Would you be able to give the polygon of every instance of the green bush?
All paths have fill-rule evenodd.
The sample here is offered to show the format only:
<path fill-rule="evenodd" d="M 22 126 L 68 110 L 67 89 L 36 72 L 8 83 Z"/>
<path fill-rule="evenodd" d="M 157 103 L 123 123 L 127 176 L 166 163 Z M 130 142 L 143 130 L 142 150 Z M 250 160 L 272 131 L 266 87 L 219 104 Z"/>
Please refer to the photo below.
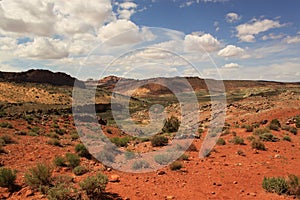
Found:
<path fill-rule="evenodd" d="M 65 183 L 61 183 L 61 184 L 56 185 L 50 189 L 49 189 L 47 193 L 48 193 L 47 198 L 50 200 L 73 200 L 77 199 L 72 193 L 72 189 L 66 184 Z"/>
<path fill-rule="evenodd" d="M 11 190 L 13 189 L 15 185 L 16 175 L 16 171 L 14 171 L 8 168 L 1 167 L 0 170 L 0 187 L 10 188 L 8 189 Z"/>
<path fill-rule="evenodd" d="M 185 154 L 182 154 L 178 160 L 183 160 L 188 161 L 189 159 L 189 155 Z"/>
<path fill-rule="evenodd" d="M 260 135 L 264 134 L 265 133 L 270 133 L 270 129 L 268 128 L 262 128 L 258 129 L 255 129 L 254 134 L 259 136 Z"/>
<path fill-rule="evenodd" d="M 288 185 L 286 180 L 282 177 L 273 177 L 267 178 L 269 177 L 264 177 L 262 184 L 263 189 L 264 189 L 268 192 L 272 192 L 279 194 L 283 194 L 288 192 Z"/>
<path fill-rule="evenodd" d="M 221 146 L 226 144 L 226 142 L 223 138 L 219 138 L 217 141 L 217 145 L 221 145 Z"/>
<path fill-rule="evenodd" d="M 1 141 L 1 143 L 4 143 L 2 145 L 10 144 L 14 143 L 14 141 L 11 136 L 8 135 L 4 135 L 0 137 Z"/>
<path fill-rule="evenodd" d="M 298 116 L 294 118 L 296 126 L 296 128 L 300 128 L 300 116 Z"/>
<path fill-rule="evenodd" d="M 296 197 L 300 198 L 300 185 L 299 178 L 296 176 L 291 174 L 287 177 L 288 191 L 290 192 L 287 192 L 291 195 L 296 195 Z"/>
<path fill-rule="evenodd" d="M 72 134 L 71 132 L 71 140 L 73 141 L 78 139 L 79 137 L 78 133 L 77 132 L 73 132 Z"/>
<path fill-rule="evenodd" d="M 169 163 L 173 160 L 174 160 L 173 156 L 171 154 L 167 153 L 165 154 L 159 154 L 154 156 L 154 158 L 155 162 L 156 162 L 161 165 L 165 165 Z"/>
<path fill-rule="evenodd" d="M 59 135 L 55 133 L 50 133 L 46 135 L 47 137 L 55 139 L 59 139 Z"/>
<path fill-rule="evenodd" d="M 264 142 L 263 144 L 260 140 L 256 139 L 254 140 L 253 140 L 251 144 L 252 148 L 259 150 L 266 150 L 266 148 L 264 144 Z"/>
<path fill-rule="evenodd" d="M 55 146 L 62 147 L 61 143 L 60 143 L 59 139 L 51 139 L 47 141 L 47 144 Z"/>
<path fill-rule="evenodd" d="M 254 129 L 252 125 L 243 125 L 245 126 L 241 126 L 246 129 L 246 132 L 253 132 Z"/>
<path fill-rule="evenodd" d="M 66 130 L 58 128 L 54 130 L 56 131 L 55 132 L 60 135 L 64 135 L 66 132 Z"/>
<path fill-rule="evenodd" d="M 168 133 L 177 132 L 179 128 L 180 124 L 179 119 L 174 116 L 172 116 L 168 119 L 167 119 L 162 130 L 164 132 Z"/>
<path fill-rule="evenodd" d="M 128 144 L 130 140 L 130 138 L 128 137 L 118 138 L 120 137 L 113 137 L 115 138 L 111 138 L 111 142 L 115 144 L 119 147 L 126 147 Z"/>
<path fill-rule="evenodd" d="M 65 158 L 60 156 L 56 156 L 54 160 L 55 161 L 53 161 L 56 166 L 61 167 L 67 166 L 66 163 L 66 159 Z"/>
<path fill-rule="evenodd" d="M 283 139 L 285 141 L 287 141 L 291 142 L 291 138 L 288 136 L 284 136 Z"/>
<path fill-rule="evenodd" d="M 137 170 L 149 168 L 149 166 L 150 166 L 148 162 L 144 160 L 138 160 L 133 163 L 132 168 L 133 170 Z"/>
<path fill-rule="evenodd" d="M 36 165 L 38 166 L 32 167 L 34 168 L 29 169 L 29 172 L 25 173 L 25 180 L 28 185 L 33 189 L 41 189 L 41 187 L 46 186 L 50 186 L 51 184 L 52 174 L 52 170 L 50 166 L 43 164 L 40 163 Z"/>
<path fill-rule="evenodd" d="M 237 145 L 244 145 L 245 143 L 244 144 L 244 139 L 238 136 L 236 136 L 230 141 L 233 143 Z"/>
<path fill-rule="evenodd" d="M 182 168 L 184 166 L 180 163 L 182 162 L 176 161 L 170 164 L 170 169 L 174 171 L 174 170 L 178 170 Z"/>
<path fill-rule="evenodd" d="M 127 151 L 124 153 L 125 155 L 126 160 L 129 160 L 135 158 L 135 153 L 131 151 Z"/>
<path fill-rule="evenodd" d="M 76 166 L 73 170 L 73 173 L 78 176 L 82 175 L 88 172 L 88 171 L 85 167 L 78 165 L 80 166 Z"/>
<path fill-rule="evenodd" d="M 75 151 L 77 152 L 80 157 L 84 157 L 88 159 L 92 158 L 91 157 L 91 155 L 88 150 L 84 144 L 77 144 L 75 147 Z"/>
<path fill-rule="evenodd" d="M 80 165 L 80 159 L 78 155 L 70 153 L 66 153 L 66 157 L 68 164 L 69 167 L 74 168 Z"/>
<path fill-rule="evenodd" d="M 165 146 L 168 145 L 168 138 L 164 136 L 160 135 L 155 135 L 155 136 L 151 138 L 151 143 L 153 147 Z"/>
<path fill-rule="evenodd" d="M 81 182 L 79 184 L 82 190 L 84 190 L 89 198 L 92 199 L 101 199 L 101 195 L 102 197 L 109 179 L 106 176 L 102 174 L 98 173 L 97 175 L 88 177 Z"/>
<path fill-rule="evenodd" d="M 13 128 L 12 124 L 11 124 L 7 122 L 2 122 L 1 124 L 0 122 L 0 127 L 3 128 L 8 128 L 12 129 Z"/>
<path fill-rule="evenodd" d="M 263 141 L 275 142 L 279 141 L 279 138 L 278 138 L 271 133 L 265 133 L 260 135 L 259 134 L 259 138 Z"/>
<path fill-rule="evenodd" d="M 280 129 L 281 125 L 279 120 L 277 119 L 273 119 L 270 123 L 269 128 L 272 130 L 278 131 Z"/>

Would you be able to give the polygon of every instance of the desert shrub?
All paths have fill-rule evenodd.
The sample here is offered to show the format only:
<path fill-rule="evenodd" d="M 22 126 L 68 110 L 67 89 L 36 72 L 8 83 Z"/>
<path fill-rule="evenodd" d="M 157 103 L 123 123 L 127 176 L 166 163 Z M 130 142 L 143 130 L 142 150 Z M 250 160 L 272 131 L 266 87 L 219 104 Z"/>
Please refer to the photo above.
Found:
<path fill-rule="evenodd" d="M 253 141 L 255 138 L 253 135 L 252 136 L 248 136 L 247 138 L 249 141 Z"/>
<path fill-rule="evenodd" d="M 192 151 L 197 152 L 198 151 L 197 147 L 193 144 L 192 144 L 188 147 L 187 151 L 189 151 L 194 152 Z"/>
<path fill-rule="evenodd" d="M 28 185 L 33 189 L 41 189 L 42 187 L 46 187 L 51 185 L 52 174 L 52 170 L 51 167 L 45 164 L 38 163 L 37 166 L 34 167 L 30 169 L 29 170 L 26 174 L 25 172 L 25 180 Z"/>
<path fill-rule="evenodd" d="M 75 131 L 71 133 L 71 140 L 73 141 L 78 139 L 79 137 L 78 133 Z"/>
<path fill-rule="evenodd" d="M 271 133 L 265 133 L 260 135 L 259 134 L 259 138 L 263 141 L 275 142 L 279 141 L 279 138 L 278 138 Z"/>
<path fill-rule="evenodd" d="M 300 128 L 300 116 L 298 116 L 294 118 L 296 126 L 296 128 Z"/>
<path fill-rule="evenodd" d="M 91 155 L 88 150 L 84 144 L 77 144 L 75 147 L 75 151 L 77 152 L 80 157 L 84 157 L 90 159 L 91 157 Z"/>
<path fill-rule="evenodd" d="M 65 158 L 60 156 L 56 156 L 53 161 L 53 164 L 54 162 L 55 166 L 62 167 L 66 166 L 66 159 Z"/>
<path fill-rule="evenodd" d="M 284 142 L 285 141 L 287 141 L 291 142 L 291 138 L 290 137 L 286 135 L 286 136 L 283 137 Z"/>
<path fill-rule="evenodd" d="M 99 173 L 96 175 L 88 177 L 81 182 L 79 184 L 82 190 L 84 190 L 89 198 L 92 199 L 101 199 L 101 195 L 102 197 L 109 179 L 104 175 L 100 173 Z"/>
<path fill-rule="evenodd" d="M 135 153 L 131 151 L 127 151 L 123 154 L 125 154 L 125 158 L 128 160 L 135 158 Z"/>
<path fill-rule="evenodd" d="M 289 131 L 291 133 L 295 135 L 297 135 L 297 131 L 298 131 L 296 127 L 289 126 L 285 126 L 281 129 L 284 130 Z"/>
<path fill-rule="evenodd" d="M 175 162 L 171 163 L 169 167 L 170 167 L 170 169 L 174 171 L 174 170 L 178 170 L 182 168 L 184 166 L 180 163 L 182 162 L 177 161 L 173 161 Z"/>
<path fill-rule="evenodd" d="M 8 168 L 1 167 L 0 170 L 0 187 L 10 188 L 8 189 L 11 190 L 13 189 L 15 185 L 16 175 L 16 171 L 14 171 Z"/>
<path fill-rule="evenodd" d="M 60 147 L 62 146 L 59 140 L 60 139 L 56 139 L 54 138 L 49 140 L 48 139 L 47 144 Z"/>
<path fill-rule="evenodd" d="M 6 154 L 7 153 L 3 147 L 4 146 L 0 145 L 0 154 Z"/>
<path fill-rule="evenodd" d="M 182 154 L 179 158 L 178 160 L 185 160 L 185 161 L 189 160 L 189 155 L 185 154 Z"/>
<path fill-rule="evenodd" d="M 226 144 L 226 142 L 223 138 L 220 138 L 217 140 L 217 144 L 220 145 L 221 145 L 221 146 Z"/>
<path fill-rule="evenodd" d="M 299 178 L 296 176 L 292 174 L 288 175 L 287 179 L 286 179 L 288 187 L 288 193 L 291 195 L 296 195 L 299 199 L 300 197 L 300 185 Z"/>
<path fill-rule="evenodd" d="M 48 193 L 47 198 L 50 200 L 74 200 L 77 198 L 71 193 L 73 192 L 71 188 L 66 184 L 65 183 L 61 183 L 61 184 L 56 185 L 50 189 L 49 189 L 47 193 Z"/>
<path fill-rule="evenodd" d="M 270 123 L 269 128 L 272 130 L 279 131 L 279 130 L 281 126 L 281 125 L 278 119 L 273 119 Z"/>
<path fill-rule="evenodd" d="M 88 172 L 88 171 L 85 167 L 78 165 L 80 166 L 76 166 L 73 170 L 73 173 L 78 176 L 82 175 Z"/>
<path fill-rule="evenodd" d="M 66 130 L 65 129 L 57 128 L 56 127 L 55 132 L 60 135 L 64 135 L 66 132 Z"/>
<path fill-rule="evenodd" d="M 237 145 L 244 145 L 245 143 L 244 144 L 244 139 L 238 136 L 236 136 L 230 141 L 233 143 Z"/>
<path fill-rule="evenodd" d="M 58 124 L 56 123 L 55 122 L 52 126 L 53 128 L 58 129 L 60 128 Z"/>
<path fill-rule="evenodd" d="M 266 148 L 264 144 L 264 143 L 257 139 L 256 139 L 252 141 L 251 145 L 253 149 L 262 150 L 266 150 Z"/>
<path fill-rule="evenodd" d="M 145 169 L 150 167 L 149 163 L 147 161 L 143 160 L 139 160 L 135 161 L 132 165 L 132 169 L 135 170 Z"/>
<path fill-rule="evenodd" d="M 7 122 L 2 122 L 1 124 L 0 122 L 0 127 L 3 128 L 8 128 L 12 129 L 13 128 L 12 124 L 11 124 Z"/>
<path fill-rule="evenodd" d="M 166 146 L 168 143 L 168 138 L 164 136 L 160 135 L 155 135 L 155 136 L 151 138 L 151 143 L 153 147 Z"/>
<path fill-rule="evenodd" d="M 170 133 L 173 132 L 177 132 L 179 128 L 180 124 L 179 119 L 174 116 L 172 116 L 168 119 L 167 119 L 162 130 L 164 132 Z"/>
<path fill-rule="evenodd" d="M 47 137 L 55 139 L 59 139 L 59 135 L 55 133 L 51 132 L 53 133 L 46 134 Z"/>
<path fill-rule="evenodd" d="M 105 145 L 103 151 L 99 152 L 96 157 L 98 158 L 96 159 L 98 159 L 103 162 L 103 161 L 114 162 L 116 156 L 119 152 L 117 150 L 116 151 L 114 146 L 110 145 L 106 144 L 108 145 Z"/>
<path fill-rule="evenodd" d="M 252 125 L 245 125 L 241 128 L 245 128 L 246 130 L 246 132 L 253 132 L 254 129 Z"/>
<path fill-rule="evenodd" d="M 11 136 L 8 135 L 4 135 L 0 137 L 1 141 L 1 143 L 4 143 L 2 145 L 10 144 L 14 143 L 14 141 Z"/>
<path fill-rule="evenodd" d="M 36 133 L 38 135 L 40 132 L 40 128 L 38 126 L 34 126 L 36 127 L 33 127 L 30 129 L 32 133 Z"/>
<path fill-rule="evenodd" d="M 66 157 L 68 164 L 69 167 L 74 168 L 78 166 L 79 164 L 80 166 L 80 159 L 78 155 L 70 153 L 66 153 Z"/>
<path fill-rule="evenodd" d="M 288 192 L 288 185 L 286 180 L 282 177 L 264 177 L 262 184 L 263 189 L 264 189 L 268 192 L 274 192 L 278 194 L 283 194 Z"/>
<path fill-rule="evenodd" d="M 255 129 L 254 134 L 259 136 L 260 135 L 264 134 L 265 133 L 270 133 L 270 129 L 266 128 L 262 128 L 258 129 Z"/>
<path fill-rule="evenodd" d="M 111 142 L 115 144 L 119 147 L 126 147 L 128 144 L 130 140 L 130 138 L 128 137 L 118 138 L 120 137 L 113 137 L 115 138 L 111 138 Z"/>
<path fill-rule="evenodd" d="M 173 160 L 174 160 L 173 156 L 169 153 L 165 153 L 167 154 L 159 154 L 154 156 L 154 158 L 155 162 L 156 162 L 161 165 L 165 165 L 172 161 Z"/>

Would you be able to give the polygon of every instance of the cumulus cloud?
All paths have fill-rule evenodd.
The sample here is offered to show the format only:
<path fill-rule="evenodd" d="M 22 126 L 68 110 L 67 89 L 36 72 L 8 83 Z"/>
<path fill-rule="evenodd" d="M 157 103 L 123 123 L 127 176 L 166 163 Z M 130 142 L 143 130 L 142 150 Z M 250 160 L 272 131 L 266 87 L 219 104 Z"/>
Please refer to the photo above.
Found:
<path fill-rule="evenodd" d="M 185 36 L 184 41 L 184 48 L 186 51 L 190 51 L 192 52 L 196 51 L 203 52 L 203 51 L 212 52 L 216 51 L 220 49 L 220 42 L 210 34 L 197 35 L 195 34 L 189 34 Z"/>
<path fill-rule="evenodd" d="M 293 44 L 300 43 L 300 36 L 296 35 L 298 36 L 288 36 L 285 40 L 286 43 L 289 44 Z"/>
<path fill-rule="evenodd" d="M 118 7 L 117 11 L 119 19 L 128 19 L 128 21 L 135 12 L 136 14 L 136 10 L 138 5 L 136 3 L 132 2 L 124 2 L 119 4 L 118 3 Z"/>
<path fill-rule="evenodd" d="M 235 63 L 230 63 L 228 64 L 224 64 L 226 65 L 222 66 L 222 68 L 231 69 L 236 68 L 240 68 L 241 66 L 239 64 Z"/>
<path fill-rule="evenodd" d="M 16 48 L 17 44 L 17 40 L 13 38 L 7 37 L 0 37 L 0 50 L 6 50 L 4 51 L 11 50 L 12 50 Z"/>
<path fill-rule="evenodd" d="M 263 36 L 262 39 L 263 40 L 274 40 L 283 38 L 285 35 L 286 34 L 281 34 L 283 33 L 279 34 L 270 33 L 268 34 Z"/>
<path fill-rule="evenodd" d="M 241 41 L 246 42 L 254 42 L 255 40 L 255 35 L 270 30 L 270 29 L 279 28 L 285 25 L 279 23 L 281 22 L 272 20 L 266 19 L 263 20 L 254 20 L 253 22 L 249 23 L 242 24 L 237 26 L 236 28 L 237 34 L 237 36 Z"/>
<path fill-rule="evenodd" d="M 33 42 L 18 45 L 17 55 L 21 56 L 22 57 L 28 57 L 42 59 L 58 59 L 66 57 L 69 55 L 67 45 L 63 42 L 62 41 L 50 38 L 42 37 L 36 37 Z"/>
<path fill-rule="evenodd" d="M 239 21 L 241 19 L 241 15 L 240 17 L 237 13 L 231 12 L 227 14 L 226 17 L 226 21 L 229 23 L 233 23 Z"/>
<path fill-rule="evenodd" d="M 241 57 L 245 55 L 245 50 L 239 47 L 232 45 L 227 45 L 227 46 L 218 52 L 218 55 L 222 57 L 228 58 L 229 57 Z"/>

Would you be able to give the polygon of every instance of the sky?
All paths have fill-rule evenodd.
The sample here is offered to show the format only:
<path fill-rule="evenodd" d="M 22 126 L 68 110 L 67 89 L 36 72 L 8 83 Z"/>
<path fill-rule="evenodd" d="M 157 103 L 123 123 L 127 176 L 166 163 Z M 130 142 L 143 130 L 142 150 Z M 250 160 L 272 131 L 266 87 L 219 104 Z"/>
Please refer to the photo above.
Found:
<path fill-rule="evenodd" d="M 153 77 L 188 76 L 198 76 L 204 78 L 225 79 L 270 80 L 275 81 L 300 82 L 300 0 L 294 0 L 175 0 L 141 0 L 137 1 L 125 0 L 67 0 L 63 1 L 59 0 L 1 0 L 0 5 L 0 71 L 25 71 L 31 69 L 45 69 L 64 72 L 83 80 L 90 78 L 97 79 L 110 75 L 141 79 Z"/>

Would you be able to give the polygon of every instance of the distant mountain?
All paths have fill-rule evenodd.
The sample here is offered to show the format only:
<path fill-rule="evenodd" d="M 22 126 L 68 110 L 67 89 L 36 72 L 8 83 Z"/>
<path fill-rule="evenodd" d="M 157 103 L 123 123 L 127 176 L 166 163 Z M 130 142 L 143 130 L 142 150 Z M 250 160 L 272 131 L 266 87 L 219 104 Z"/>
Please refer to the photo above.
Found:
<path fill-rule="evenodd" d="M 85 83 L 67 74 L 60 72 L 55 72 L 55 73 L 48 70 L 43 70 L 39 69 L 35 70 L 36 69 L 31 69 L 31 70 L 24 72 L 0 72 L 0 82 L 9 82 L 24 83 L 28 82 L 33 83 L 50 84 L 56 86 L 74 86 L 75 80 L 76 81 L 76 85 L 75 86 L 81 88 L 85 88 Z"/>

